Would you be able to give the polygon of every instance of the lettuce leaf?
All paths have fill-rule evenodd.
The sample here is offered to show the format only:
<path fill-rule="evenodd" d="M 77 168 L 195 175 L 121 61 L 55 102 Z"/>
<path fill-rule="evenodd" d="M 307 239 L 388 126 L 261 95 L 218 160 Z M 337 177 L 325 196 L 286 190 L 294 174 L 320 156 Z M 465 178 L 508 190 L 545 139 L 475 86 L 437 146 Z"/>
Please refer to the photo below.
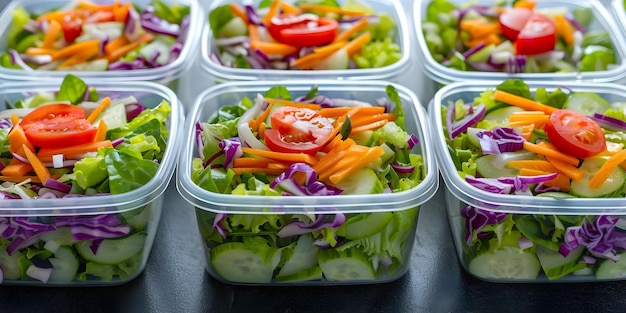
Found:
<path fill-rule="evenodd" d="M 120 152 L 112 148 L 108 148 L 103 151 L 107 171 L 109 175 L 109 185 L 111 194 L 119 194 L 134 190 L 148 183 L 155 175 L 160 165 L 150 160 L 139 159 Z"/>

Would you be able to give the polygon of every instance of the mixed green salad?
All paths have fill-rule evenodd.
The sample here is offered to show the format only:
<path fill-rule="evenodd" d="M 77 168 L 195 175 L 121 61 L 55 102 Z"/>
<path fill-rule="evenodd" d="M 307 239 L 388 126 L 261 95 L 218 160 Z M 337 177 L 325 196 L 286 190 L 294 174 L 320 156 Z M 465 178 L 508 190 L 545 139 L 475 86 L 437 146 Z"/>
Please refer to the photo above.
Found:
<path fill-rule="evenodd" d="M 372 103 L 349 99 L 327 97 L 314 86 L 307 95 L 294 98 L 284 86 L 276 86 L 254 99 L 244 97 L 237 103 L 219 108 L 207 121 L 196 123 L 196 139 L 199 157 L 193 159 L 192 181 L 202 188 L 215 193 L 234 195 L 233 202 L 239 197 L 252 196 L 287 197 L 340 197 L 344 195 L 366 195 L 399 192 L 414 188 L 425 178 L 425 170 L 421 154 L 412 152 L 419 139 L 405 130 L 404 113 L 399 95 L 393 86 L 387 86 L 387 96 Z M 234 214 L 197 209 L 197 218 L 211 273 L 225 282 L 260 284 L 317 281 L 343 281 L 364 283 L 391 279 L 405 273 L 417 221 L 418 207 L 395 211 L 366 213 L 344 212 L 329 206 L 308 214 L 285 214 L 278 208 L 268 208 L 255 214 Z"/>
<path fill-rule="evenodd" d="M 132 96 L 124 97 L 111 93 L 107 96 L 88 86 L 78 77 L 69 74 L 63 81 L 58 92 L 40 92 L 16 101 L 4 98 L 8 108 L 0 113 L 0 199 L 8 204 L 12 201 L 30 201 L 34 209 L 42 199 L 58 199 L 59 214 L 39 216 L 0 216 L 0 282 L 38 281 L 44 284 L 66 284 L 70 282 L 98 282 L 123 281 L 134 277 L 145 262 L 144 249 L 148 235 L 149 222 L 154 220 L 158 210 L 151 204 L 120 213 L 99 213 L 79 215 L 67 215 L 62 212 L 63 203 L 71 203 L 80 197 L 103 197 L 132 191 L 148 183 L 157 172 L 165 151 L 168 135 L 165 124 L 171 109 L 169 103 L 164 100 L 154 108 L 148 108 Z"/>
<path fill-rule="evenodd" d="M 178 58 L 184 45 L 189 24 L 189 6 L 176 4 L 170 6 L 159 0 L 155 0 L 149 5 L 143 8 L 126 1 L 117 1 L 107 4 L 93 3 L 88 0 L 76 0 L 65 6 L 40 14 L 29 13 L 23 6 L 17 6 L 13 11 L 11 24 L 7 31 L 7 50 L 0 57 L 0 65 L 7 68 L 15 68 L 29 71 L 36 70 L 87 71 L 128 70 L 155 68 L 171 63 Z"/>
<path fill-rule="evenodd" d="M 626 119 L 624 102 L 609 103 L 600 94 L 560 88 L 552 90 L 537 88 L 534 94 L 522 80 L 507 80 L 496 87 L 487 89 L 472 101 L 457 100 L 442 107 L 444 133 L 447 137 L 448 149 L 459 174 L 471 186 L 487 192 L 517 196 L 552 197 L 558 199 L 581 198 L 625 198 L 626 166 Z M 533 280 L 543 275 L 551 281 L 585 274 L 601 281 L 626 277 L 626 229 L 622 217 L 606 215 L 566 215 L 534 214 L 506 213 L 467 205 L 459 211 L 465 237 L 458 240 L 462 247 L 463 260 L 469 272 L 476 276 L 487 279 Z"/>
<path fill-rule="evenodd" d="M 359 0 L 349 0 L 342 3 L 335 0 L 296 0 L 262 0 L 255 6 L 249 3 L 242 6 L 236 3 L 220 5 L 212 10 L 209 15 L 209 22 L 213 35 L 210 59 L 220 65 L 237 68 L 288 70 L 335 70 L 359 68 L 375 68 L 389 66 L 402 58 L 400 47 L 396 42 L 397 30 L 395 21 L 388 13 L 375 11 L 371 6 Z"/>
<path fill-rule="evenodd" d="M 445 0 L 432 0 L 428 5 L 422 24 L 422 31 L 431 56 L 437 62 L 447 67 L 464 71 L 520 73 L 575 72 L 600 71 L 606 70 L 616 63 L 616 55 L 608 30 L 593 28 L 594 16 L 591 7 L 578 7 L 571 9 L 565 6 L 548 5 L 539 7 L 537 1 L 527 0 L 514 1 L 510 6 L 507 1 L 495 1 L 492 6 L 479 5 L 470 2 L 461 4 Z"/>

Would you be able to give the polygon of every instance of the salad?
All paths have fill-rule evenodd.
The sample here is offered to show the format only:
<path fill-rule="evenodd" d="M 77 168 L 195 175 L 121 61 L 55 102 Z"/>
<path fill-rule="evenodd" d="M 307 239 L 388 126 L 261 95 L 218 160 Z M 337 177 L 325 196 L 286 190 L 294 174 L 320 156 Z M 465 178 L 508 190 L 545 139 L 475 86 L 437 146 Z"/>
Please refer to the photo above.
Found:
<path fill-rule="evenodd" d="M 605 71 L 616 64 L 616 54 L 609 33 L 603 29 L 597 29 L 593 26 L 594 20 L 592 9 L 588 7 L 578 7 L 571 9 L 564 7 L 539 7 L 536 1 L 526 0 L 514 1 L 512 6 L 508 6 L 506 2 L 495 2 L 494 6 L 472 5 L 459 5 L 446 0 L 431 0 L 421 26 L 429 52 L 435 61 L 447 67 L 463 71 L 522 73 L 573 72 Z"/>
<path fill-rule="evenodd" d="M 134 277 L 145 262 L 145 246 L 154 226 L 147 223 L 155 219 L 155 206 L 150 204 L 118 213 L 106 213 L 106 208 L 100 208 L 92 214 L 69 214 L 61 209 L 64 203 L 74 203 L 79 197 L 102 197 L 130 192 L 148 183 L 158 171 L 160 162 L 163 158 L 168 135 L 165 124 L 171 109 L 169 103 L 164 100 L 154 108 L 148 108 L 132 96 L 124 97 L 113 94 L 101 94 L 94 88 L 89 88 L 79 77 L 67 75 L 57 92 L 41 92 L 16 101 L 4 98 L 10 108 L 0 112 L 0 197 L 7 205 L 12 201 L 30 201 L 35 209 L 39 202 L 55 200 L 53 206 L 60 209 L 51 215 L 0 215 L 0 282 L 13 283 L 24 281 L 66 285 L 71 282 L 120 282 Z"/>
<path fill-rule="evenodd" d="M 376 68 L 389 66 L 402 58 L 399 45 L 394 42 L 397 32 L 394 20 L 388 13 L 377 12 L 371 7 L 357 0 L 348 0 L 341 5 L 335 0 L 316 1 L 308 0 L 299 0 L 294 3 L 287 0 L 263 0 L 256 7 L 251 4 L 241 5 L 234 3 L 221 5 L 212 10 L 209 15 L 209 22 L 214 40 L 210 59 L 216 63 L 227 67 L 240 68 L 287 70 L 337 70 L 359 68 Z"/>
<path fill-rule="evenodd" d="M 196 185 L 211 192 L 236 196 L 301 197 L 305 202 L 314 201 L 316 197 L 335 197 L 392 193 L 405 191 L 416 187 L 425 177 L 424 161 L 421 154 L 411 152 L 419 139 L 405 131 L 402 103 L 394 86 L 387 86 L 388 96 L 371 103 L 342 98 L 329 98 L 314 87 L 304 96 L 293 98 L 285 86 L 276 86 L 254 99 L 244 97 L 237 103 L 219 108 L 207 121 L 196 123 L 198 157 L 193 159 L 191 179 Z M 267 208 L 258 213 L 245 214 L 197 210 L 197 218 L 211 274 L 227 282 L 259 284 L 325 281 L 365 283 L 391 279 L 405 273 L 417 221 L 418 207 L 394 211 L 364 212 L 355 211 L 343 212 L 336 207 L 315 208 L 315 212 L 296 214 L 281 213 L 282 208 Z"/>
<path fill-rule="evenodd" d="M 28 70 L 90 71 L 129 70 L 154 68 L 166 65 L 177 59 L 183 47 L 189 23 L 189 6 L 176 4 L 169 6 L 159 0 L 155 0 L 145 8 L 141 8 L 129 2 L 117 1 L 107 4 L 98 4 L 85 0 L 74 0 L 65 6 L 40 14 L 33 14 L 21 6 L 16 7 L 12 13 L 12 21 L 8 31 L 7 51 L 0 56 L 0 65 L 4 67 Z"/>
<path fill-rule="evenodd" d="M 552 197 L 557 199 L 582 198 L 624 198 L 626 177 L 626 119 L 623 102 L 609 103 L 597 93 L 559 88 L 552 90 L 537 88 L 533 95 L 527 85 L 521 80 L 506 80 L 494 89 L 487 89 L 472 101 L 460 99 L 442 107 L 444 133 L 447 137 L 448 149 L 459 174 L 470 185 L 486 192 L 524 197 Z M 522 207 L 514 214 L 466 204 L 460 211 L 462 229 L 459 240 L 463 258 L 469 272 L 476 276 L 487 279 L 535 280 L 541 275 L 550 280 L 589 277 L 599 280 L 617 279 L 626 276 L 626 230 L 622 217 L 607 215 L 574 215 L 524 214 Z"/>

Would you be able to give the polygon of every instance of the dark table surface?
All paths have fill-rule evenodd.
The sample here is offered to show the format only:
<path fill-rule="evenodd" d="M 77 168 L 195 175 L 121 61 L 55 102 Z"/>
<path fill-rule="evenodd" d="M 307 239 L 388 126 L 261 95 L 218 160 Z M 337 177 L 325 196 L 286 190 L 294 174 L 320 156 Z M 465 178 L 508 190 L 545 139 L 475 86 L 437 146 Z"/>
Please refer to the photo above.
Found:
<path fill-rule="evenodd" d="M 114 287 L 70 288 L 0 286 L 0 312 L 217 312 L 290 312 L 352 312 L 563 312 L 626 312 L 626 282 L 514 284 L 497 284 L 484 282 L 467 275 L 460 266 L 452 242 L 445 212 L 442 190 L 421 209 L 410 269 L 406 275 L 390 283 L 370 285 L 322 287 L 251 287 L 227 285 L 212 279 L 204 268 L 205 262 L 192 208 L 178 194 L 172 182 L 165 194 L 164 210 L 154 246 L 144 272 L 136 279 L 126 284 Z M 428 84 L 422 75 L 413 68 L 401 79 L 415 91 L 423 102 L 432 96 L 432 83 Z M 411 0 L 402 0 L 410 17 Z M 185 96 L 192 98 L 199 90 L 194 90 Z M 0 0 L 0 9 L 9 1 Z M 195 81 L 193 72 L 188 81 Z"/>

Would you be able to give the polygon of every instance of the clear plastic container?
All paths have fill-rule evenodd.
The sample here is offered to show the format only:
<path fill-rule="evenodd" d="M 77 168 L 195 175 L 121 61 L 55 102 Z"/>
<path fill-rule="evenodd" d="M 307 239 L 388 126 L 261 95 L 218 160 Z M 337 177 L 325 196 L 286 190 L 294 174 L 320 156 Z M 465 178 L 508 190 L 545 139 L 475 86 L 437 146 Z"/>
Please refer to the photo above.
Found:
<path fill-rule="evenodd" d="M 114 195 L 44 199 L 2 200 L 0 204 L 0 228 L 3 232 L 0 236 L 0 268 L 3 275 L 1 285 L 43 286 L 109 286 L 127 283 L 143 272 L 155 238 L 163 206 L 163 194 L 173 175 L 178 155 L 180 130 L 183 120 L 181 105 L 172 91 L 160 84 L 149 82 L 128 82 L 118 84 L 85 80 L 91 87 L 95 87 L 99 95 L 106 96 L 116 99 L 133 96 L 148 108 L 156 107 L 163 99 L 170 103 L 171 111 L 167 124 L 169 138 L 164 156 L 156 173 L 148 183 L 130 192 Z M 59 91 L 60 81 L 40 82 L 14 82 L 0 85 L 0 109 L 6 110 L 5 101 L 15 102 L 35 93 Z M 126 234 L 108 239 L 86 239 L 80 237 L 80 227 L 86 227 L 90 229 L 112 227 L 127 229 Z M 46 268 L 52 267 L 52 273 L 48 281 L 32 279 L 23 272 L 31 263 Z M 72 237 L 74 232 L 78 233 L 77 238 Z M 35 235 L 26 237 L 22 234 Z"/>
<path fill-rule="evenodd" d="M 263 93 L 273 86 L 284 84 L 294 97 L 306 94 L 314 84 L 319 87 L 319 95 L 372 102 L 385 96 L 386 82 L 341 82 L 320 80 L 312 82 L 294 81 L 225 83 L 211 88 L 199 95 L 187 119 L 185 130 L 188 135 L 184 141 L 177 174 L 177 186 L 180 193 L 195 209 L 200 234 L 208 272 L 215 278 L 226 283 L 258 285 L 286 285 L 290 284 L 305 285 L 368 284 L 391 281 L 401 277 L 408 269 L 415 236 L 419 206 L 431 198 L 438 188 L 438 178 L 434 156 L 430 151 L 431 144 L 426 127 L 425 112 L 412 92 L 404 87 L 395 85 L 404 105 L 406 130 L 419 138 L 419 144 L 414 147 L 413 153 L 421 153 L 424 160 L 425 173 L 423 181 L 415 187 L 402 192 L 366 195 L 308 196 L 271 197 L 261 196 L 246 196 L 214 193 L 201 188 L 192 181 L 192 160 L 198 157 L 195 139 L 195 125 L 197 121 L 208 121 L 210 115 L 220 107 L 237 103 L 244 95 L 254 99 L 257 93 Z M 228 245 L 241 245 L 240 241 L 223 244 L 213 226 L 226 215 L 246 220 L 273 220 L 267 216 L 281 216 L 291 221 L 293 214 L 299 214 L 336 216 L 343 213 L 347 219 L 365 212 L 371 220 L 387 220 L 391 215 L 396 222 L 403 221 L 405 227 L 392 232 L 398 237 L 394 237 L 395 248 L 388 248 L 400 252 L 391 262 L 381 266 L 372 278 L 347 277 L 343 280 L 329 280 L 322 276 L 316 260 L 316 255 L 336 253 L 340 245 L 318 249 L 313 244 L 313 240 L 308 234 L 278 238 L 277 244 L 282 246 L 296 240 L 303 240 L 303 250 L 308 251 L 307 258 L 294 261 L 296 265 L 308 269 L 304 264 L 311 266 L 310 277 L 290 277 L 278 277 L 278 267 L 273 270 L 261 265 L 251 269 L 242 267 L 233 272 L 244 271 L 250 275 L 223 277 L 212 263 L 212 250 L 223 252 Z M 351 263 L 351 258 L 337 255 L 335 261 L 348 260 L 345 269 L 364 270 L 382 259 L 377 257 L 363 264 L 363 251 L 352 251 L 359 261 Z M 362 240 L 376 242 L 381 232 Z M 277 239 L 276 234 L 263 234 L 252 238 L 267 237 Z M 238 253 L 247 253 L 240 250 L 230 251 L 234 260 Z M 236 230 L 228 230 L 227 237 L 236 236 Z M 278 257 L 283 248 L 272 256 Z M 376 252 L 377 248 L 364 243 Z M 331 225 L 324 230 L 332 231 Z M 283 257 L 289 258 L 286 251 Z"/>
<path fill-rule="evenodd" d="M 367 0 L 363 2 L 375 9 L 376 12 L 383 12 L 389 14 L 396 23 L 397 33 L 395 43 L 399 45 L 402 55 L 401 59 L 391 65 L 379 68 L 336 70 L 289 70 L 232 68 L 222 65 L 210 58 L 211 53 L 217 50 L 214 41 L 214 37 L 208 22 L 205 26 L 202 34 L 201 53 L 201 67 L 218 83 L 236 80 L 246 81 L 257 80 L 306 79 L 335 79 L 358 80 L 390 80 L 394 81 L 408 68 L 412 52 L 412 47 L 408 23 L 401 3 L 396 0 Z M 206 12 L 207 14 L 217 7 L 229 3 L 245 3 L 245 1 L 219 0 L 214 2 Z M 260 1 L 255 0 L 253 5 L 258 6 Z M 339 4 L 347 1 L 339 0 Z"/>
<path fill-rule="evenodd" d="M 616 0 L 612 0 L 610 3 L 610 8 L 613 15 L 615 19 L 615 22 L 618 26 L 620 30 L 619 34 L 624 35 L 624 29 L 626 29 L 626 10 L 625 6 L 624 1 Z"/>
<path fill-rule="evenodd" d="M 613 232 L 622 233 L 626 231 L 626 201 L 622 198 L 562 198 L 521 195 L 499 194 L 483 191 L 471 185 L 460 176 L 450 155 L 442 127 L 442 105 L 462 99 L 465 103 L 470 102 L 487 88 L 495 89 L 498 83 L 491 81 L 475 81 L 471 82 L 457 82 L 444 87 L 438 91 L 429 106 L 428 113 L 430 120 L 435 152 L 441 173 L 446 186 L 445 193 L 446 207 L 453 240 L 461 264 L 467 272 L 480 279 L 492 282 L 580 282 L 621 280 L 626 278 L 626 248 L 613 249 L 620 261 L 616 262 L 601 257 L 593 258 L 590 250 L 583 243 L 570 252 L 567 259 L 554 249 L 561 249 L 564 242 L 564 233 L 571 226 L 581 224 L 581 217 L 597 223 L 602 218 L 618 219 Z M 570 82 L 566 87 L 577 92 L 594 92 L 611 103 L 626 101 L 626 87 L 611 83 Z M 521 240 L 487 250 L 485 241 L 496 240 L 496 233 L 512 231 L 497 225 L 511 225 L 501 221 L 511 218 L 515 221 L 512 232 L 524 233 Z M 477 221 L 481 217 L 495 218 L 477 233 L 480 243 L 467 244 L 467 224 Z M 532 93 L 539 87 L 544 87 L 549 91 L 564 87 L 562 82 L 528 82 Z M 552 233 L 554 238 L 546 240 L 542 245 L 536 243 L 539 239 L 532 240 L 533 244 L 523 239 L 534 231 L 543 232 L 542 238 Z M 559 277 L 557 270 L 567 268 L 566 264 L 581 267 L 572 272 L 562 270 L 566 275 Z M 596 228 L 590 225 L 583 226 L 585 234 L 593 233 Z M 551 271 L 552 279 L 547 278 L 545 270 Z M 601 235 L 604 230 L 589 236 Z"/>
<path fill-rule="evenodd" d="M 606 82 L 615 82 L 625 77 L 626 73 L 626 47 L 619 27 L 613 17 L 599 1 L 593 0 L 588 1 L 582 0 L 565 1 L 561 0 L 552 1 L 538 0 L 537 8 L 553 9 L 558 10 L 565 9 L 570 13 L 577 8 L 590 8 L 593 16 L 587 31 L 604 30 L 608 32 L 615 51 L 615 64 L 603 71 L 548 73 L 532 73 L 510 74 L 502 72 L 463 71 L 447 67 L 436 61 L 429 51 L 422 27 L 423 21 L 427 13 L 427 8 L 431 1 L 422 1 L 414 6 L 413 13 L 417 38 L 419 59 L 423 60 L 419 64 L 422 70 L 428 77 L 441 84 L 446 84 L 458 81 L 469 80 L 502 80 L 513 77 L 525 80 L 583 81 Z M 494 1 L 479 1 L 474 5 L 493 5 Z M 451 3 L 458 5 L 471 2 L 464 0 L 452 0 Z"/>
<path fill-rule="evenodd" d="M 171 5 L 177 3 L 181 5 L 186 5 L 190 7 L 189 25 L 186 40 L 178 58 L 166 65 L 154 68 L 116 71 L 69 71 L 27 70 L 7 68 L 0 66 L 0 81 L 17 81 L 62 79 L 68 73 L 72 73 L 86 79 L 117 81 L 121 78 L 127 81 L 152 81 L 167 85 L 176 91 L 178 79 L 186 73 L 192 65 L 197 54 L 199 38 L 205 20 L 202 7 L 194 0 L 163 0 L 164 4 Z M 0 16 L 0 51 L 7 52 L 8 38 L 8 31 L 12 22 L 12 13 L 16 7 L 21 6 L 31 13 L 40 14 L 68 5 L 68 1 L 58 0 L 16 0 L 9 3 Z M 150 4 L 152 0 L 132 0 L 133 4 L 143 8 Z M 113 3 L 113 0 L 100 0 L 94 2 L 100 4 Z"/>

